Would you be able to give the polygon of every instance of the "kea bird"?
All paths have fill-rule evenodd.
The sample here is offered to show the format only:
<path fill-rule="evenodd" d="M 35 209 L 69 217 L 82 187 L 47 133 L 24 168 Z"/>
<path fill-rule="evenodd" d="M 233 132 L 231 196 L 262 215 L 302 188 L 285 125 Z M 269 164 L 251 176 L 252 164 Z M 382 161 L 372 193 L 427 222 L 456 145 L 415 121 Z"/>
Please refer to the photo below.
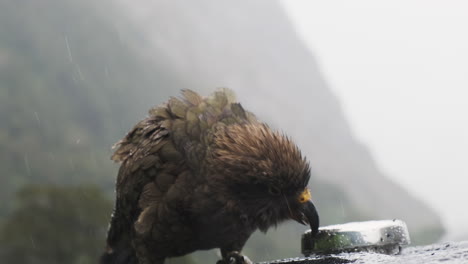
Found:
<path fill-rule="evenodd" d="M 107 237 L 107 248 L 101 259 L 101 264 L 163 264 L 166 258 L 185 255 L 197 250 L 220 248 L 222 257 L 218 264 L 252 263 L 240 253 L 251 234 L 258 229 L 263 232 L 285 220 L 292 219 L 304 224 L 309 224 L 313 233 L 317 232 L 319 224 L 318 214 L 310 199 L 311 195 L 307 186 L 310 176 L 309 164 L 290 138 L 259 121 L 234 100 L 233 92 L 224 88 L 205 98 L 190 90 L 183 90 L 181 98 L 172 98 L 164 105 L 151 109 L 147 118 L 141 121 L 121 140 L 116 145 L 112 160 L 121 163 L 116 184 L 116 202 Z"/>

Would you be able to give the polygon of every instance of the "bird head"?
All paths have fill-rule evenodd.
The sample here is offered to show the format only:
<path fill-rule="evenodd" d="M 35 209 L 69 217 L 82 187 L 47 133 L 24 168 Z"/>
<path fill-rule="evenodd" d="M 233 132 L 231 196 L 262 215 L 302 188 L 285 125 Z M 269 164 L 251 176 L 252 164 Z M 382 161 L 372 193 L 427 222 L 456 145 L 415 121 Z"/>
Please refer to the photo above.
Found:
<path fill-rule="evenodd" d="M 265 233 L 270 227 L 288 219 L 292 219 L 304 224 L 309 224 L 314 234 L 318 231 L 319 219 L 315 206 L 311 201 L 310 191 L 307 187 L 310 176 L 310 170 L 309 165 L 295 144 L 286 136 L 269 128 L 266 124 L 258 123 L 237 124 L 220 127 L 214 134 L 214 144 L 211 150 L 210 167 L 214 171 L 211 181 L 222 195 L 227 205 L 240 211 L 248 217 L 248 221 Z"/>

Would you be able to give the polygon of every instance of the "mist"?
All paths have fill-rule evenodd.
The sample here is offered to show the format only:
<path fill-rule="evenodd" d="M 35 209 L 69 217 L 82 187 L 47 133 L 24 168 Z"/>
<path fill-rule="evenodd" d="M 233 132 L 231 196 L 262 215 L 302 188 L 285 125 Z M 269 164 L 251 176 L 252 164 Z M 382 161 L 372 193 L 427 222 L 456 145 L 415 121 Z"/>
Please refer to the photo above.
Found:
<path fill-rule="evenodd" d="M 0 258 L 9 263 L 93 263 L 105 246 L 106 229 L 115 196 L 114 187 L 119 165 L 111 162 L 112 145 L 123 137 L 152 108 L 179 94 L 181 89 L 191 89 L 206 97 L 220 87 L 232 88 L 243 107 L 276 129 L 292 137 L 311 164 L 312 176 L 309 185 L 323 225 L 360 221 L 400 218 L 407 223 L 414 244 L 426 244 L 447 239 L 464 239 L 457 229 L 467 216 L 462 214 L 464 161 L 463 144 L 467 144 L 462 87 L 466 80 L 461 63 L 466 56 L 466 39 L 453 38 L 456 31 L 445 33 L 447 41 L 438 42 L 439 51 L 451 51 L 428 59 L 426 55 L 434 53 L 428 37 L 433 31 L 411 27 L 417 6 L 406 9 L 398 23 L 392 21 L 392 8 L 360 3 L 334 6 L 316 2 L 270 1 L 137 1 L 46 0 L 26 3 L 4 2 L 0 7 L 0 62 L 0 119 L 3 125 L 0 136 L 2 185 L 0 199 L 8 202 L 0 208 Z M 291 221 L 265 234 L 255 233 L 243 251 L 255 261 L 300 256 L 300 235 L 306 228 Z M 214 250 L 167 263 L 215 262 L 219 257 Z M 427 23 L 437 25 L 429 14 L 421 11 L 421 28 Z M 446 29 L 459 25 L 457 21 L 446 20 Z M 61 228 L 51 232 L 51 223 Z M 71 242 L 63 245 L 64 237 Z M 46 237 L 41 230 L 49 230 Z M 371 12 L 364 8 L 377 8 Z"/>
<path fill-rule="evenodd" d="M 353 131 L 359 140 L 366 143 L 379 165 L 390 177 L 427 203 L 439 213 L 448 229 L 448 240 L 459 238 L 468 234 L 465 224 L 468 220 L 468 214 L 460 210 L 468 199 L 465 190 L 467 183 L 468 111 L 466 104 L 468 81 L 467 77 L 468 37 L 463 33 L 468 22 L 466 16 L 468 5 L 463 1 L 393 1 L 389 3 L 376 3 L 372 1 L 355 1 L 351 3 L 344 1 L 282 1 L 300 36 L 315 53 L 320 63 L 321 69 L 330 87 L 340 99 Z"/>

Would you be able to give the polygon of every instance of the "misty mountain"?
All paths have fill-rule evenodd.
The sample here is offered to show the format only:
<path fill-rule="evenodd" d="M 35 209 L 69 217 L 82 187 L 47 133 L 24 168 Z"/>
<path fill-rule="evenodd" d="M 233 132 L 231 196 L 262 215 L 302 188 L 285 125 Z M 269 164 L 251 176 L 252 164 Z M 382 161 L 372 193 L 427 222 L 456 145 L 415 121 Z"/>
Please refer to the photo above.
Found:
<path fill-rule="evenodd" d="M 365 145 L 356 140 L 345 118 L 339 101 L 329 88 L 311 52 L 298 37 L 280 4 L 276 1 L 198 1 L 194 3 L 186 1 L 148 1 L 137 3 L 125 0 L 120 1 L 140 28 L 145 30 L 148 42 L 140 43 L 142 50 L 157 60 L 164 58 L 166 66 L 189 83 L 191 88 L 207 93 L 215 87 L 229 87 L 236 91 L 240 101 L 262 119 L 291 135 L 297 142 L 311 161 L 316 179 L 344 192 L 342 199 L 350 202 L 359 213 L 350 217 L 344 216 L 342 220 L 351 218 L 356 220 L 401 218 L 406 221 L 416 241 L 437 239 L 441 234 L 441 221 L 432 209 L 410 194 L 379 169 Z M 313 192 L 320 193 L 321 185 L 311 185 Z M 338 222 L 324 217 L 324 224 Z M 314 196 L 320 208 L 322 196 Z M 336 208 L 323 210 L 342 210 L 341 205 Z"/>
<path fill-rule="evenodd" d="M 123 17 L 110 2 L 45 0 L 41 1 L 1 1 L 0 6 L 0 59 L 0 117 L 2 128 L 0 136 L 1 148 L 1 163 L 2 183 L 4 191 L 0 192 L 0 199 L 7 200 L 17 188 L 26 183 L 75 183 L 91 181 L 111 189 L 115 179 L 115 167 L 109 160 L 110 148 L 128 129 L 135 121 L 143 117 L 148 108 L 155 103 L 153 99 L 142 105 L 142 95 L 149 93 L 167 95 L 173 93 L 166 89 L 180 87 L 176 78 L 156 65 L 148 68 L 144 57 L 138 56 L 127 39 L 135 40 L 143 34 L 118 18 Z M 9 208 L 9 204 L 0 210 L 1 215 Z"/>
<path fill-rule="evenodd" d="M 321 215 L 322 225 L 358 220 L 401 218 L 407 222 L 415 242 L 429 242 L 438 239 L 443 231 L 439 217 L 426 205 L 412 196 L 380 170 L 365 146 L 356 140 L 343 114 L 339 101 L 328 87 L 312 54 L 298 37 L 277 1 L 129 1 L 53 0 L 35 1 L 0 1 L 0 119 L 2 126 L 0 133 L 0 172 L 2 176 L 0 199 L 9 202 L 17 189 L 27 183 L 51 183 L 67 185 L 81 183 L 94 183 L 107 190 L 111 198 L 118 166 L 109 161 L 112 144 L 119 140 L 137 121 L 143 118 L 150 107 L 162 103 L 181 89 L 189 88 L 206 95 L 219 87 L 228 87 L 235 90 L 243 106 L 274 127 L 292 136 L 310 161 L 313 169 L 311 185 L 314 200 Z M 256 260 L 269 259 L 299 255 L 300 235 L 306 228 L 289 222 L 266 235 L 257 234 L 248 242 L 246 253 Z M 7 203 L 0 211 L 0 217 L 7 218 L 16 203 Z"/>

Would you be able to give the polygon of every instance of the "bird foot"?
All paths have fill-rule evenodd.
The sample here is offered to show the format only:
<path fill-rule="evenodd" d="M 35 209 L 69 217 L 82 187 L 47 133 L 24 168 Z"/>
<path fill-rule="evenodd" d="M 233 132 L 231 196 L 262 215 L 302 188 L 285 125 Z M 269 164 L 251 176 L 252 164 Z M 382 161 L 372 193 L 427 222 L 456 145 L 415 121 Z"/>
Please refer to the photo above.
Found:
<path fill-rule="evenodd" d="M 253 264 L 253 262 L 246 256 L 242 255 L 238 252 L 237 251 L 233 251 L 233 252 L 228 253 L 224 259 L 218 261 L 217 264 Z"/>

